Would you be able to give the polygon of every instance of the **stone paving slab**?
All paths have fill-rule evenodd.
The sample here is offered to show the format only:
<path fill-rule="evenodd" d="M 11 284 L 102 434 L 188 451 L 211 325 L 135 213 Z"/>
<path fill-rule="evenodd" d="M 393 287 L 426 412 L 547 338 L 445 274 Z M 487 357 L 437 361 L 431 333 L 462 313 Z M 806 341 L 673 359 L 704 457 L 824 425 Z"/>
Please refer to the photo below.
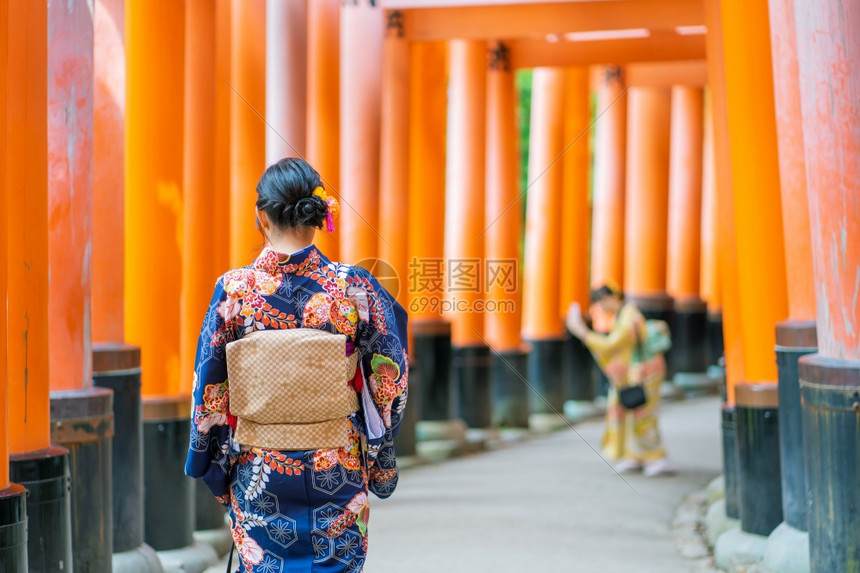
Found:
<path fill-rule="evenodd" d="M 598 451 L 603 422 L 593 421 L 574 426 L 582 438 L 570 429 L 528 441 L 513 447 L 404 471 L 396 494 L 389 500 L 372 500 L 367 573 L 436 572 L 464 573 L 534 571 L 667 573 L 703 570 L 700 561 L 682 556 L 671 529 L 676 510 L 688 494 L 703 489 L 721 470 L 718 397 L 707 397 L 665 405 L 661 423 L 665 442 L 681 473 L 674 477 L 646 478 L 640 475 L 625 476 L 626 484 L 581 438 Z"/>

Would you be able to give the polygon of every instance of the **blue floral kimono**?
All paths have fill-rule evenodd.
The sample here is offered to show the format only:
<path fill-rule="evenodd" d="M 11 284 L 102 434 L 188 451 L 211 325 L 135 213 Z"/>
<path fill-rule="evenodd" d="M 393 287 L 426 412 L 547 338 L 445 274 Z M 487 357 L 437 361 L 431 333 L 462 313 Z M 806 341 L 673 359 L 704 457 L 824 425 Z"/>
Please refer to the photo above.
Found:
<path fill-rule="evenodd" d="M 390 496 L 396 486 L 398 474 L 393 444 L 406 404 L 408 367 L 405 311 L 364 268 L 329 261 L 314 245 L 287 256 L 267 247 L 251 266 L 228 271 L 218 281 L 201 331 L 196 360 L 193 396 L 194 410 L 186 474 L 203 479 L 221 504 L 227 505 L 241 571 L 265 573 L 308 572 L 362 572 L 367 548 L 368 490 L 382 498 Z M 235 418 L 230 415 L 225 345 L 255 330 L 297 328 L 315 328 L 345 335 L 359 353 L 360 373 L 355 387 L 366 385 L 364 407 L 350 417 L 347 447 L 312 451 L 278 451 L 242 446 L 233 441 Z"/>

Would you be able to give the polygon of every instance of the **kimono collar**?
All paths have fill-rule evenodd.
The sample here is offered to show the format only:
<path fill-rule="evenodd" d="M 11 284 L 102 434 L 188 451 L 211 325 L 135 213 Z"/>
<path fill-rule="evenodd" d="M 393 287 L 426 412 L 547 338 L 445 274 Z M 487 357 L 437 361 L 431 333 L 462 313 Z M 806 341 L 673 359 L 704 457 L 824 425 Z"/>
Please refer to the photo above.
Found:
<path fill-rule="evenodd" d="M 287 273 L 296 273 L 311 270 L 316 270 L 328 264 L 328 259 L 312 244 L 302 249 L 290 254 L 281 253 L 269 247 L 264 248 L 252 265 L 256 269 L 270 274 Z"/>

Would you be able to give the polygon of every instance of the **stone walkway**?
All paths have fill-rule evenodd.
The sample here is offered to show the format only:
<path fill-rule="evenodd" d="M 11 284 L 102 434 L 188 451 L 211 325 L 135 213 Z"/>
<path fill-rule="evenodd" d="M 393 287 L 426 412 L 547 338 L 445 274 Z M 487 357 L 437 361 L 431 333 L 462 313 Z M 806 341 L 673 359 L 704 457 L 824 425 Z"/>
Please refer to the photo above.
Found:
<path fill-rule="evenodd" d="M 665 443 L 681 474 L 675 477 L 646 478 L 638 474 L 624 476 L 624 482 L 591 448 L 598 450 L 603 427 L 602 420 L 581 423 L 570 429 L 472 456 L 404 470 L 397 491 L 388 501 L 371 497 L 370 544 L 365 573 L 505 573 L 509 572 L 634 573 L 679 573 L 713 571 L 702 560 L 685 557 L 679 550 L 693 533 L 678 533 L 678 521 L 694 521 L 698 510 L 679 508 L 687 496 L 703 489 L 721 470 L 719 398 L 710 397 L 666 404 L 660 420 Z M 225 571 L 223 562 L 208 571 Z"/>
<path fill-rule="evenodd" d="M 703 488 L 721 471 L 719 400 L 715 396 L 666 405 L 661 420 L 665 443 L 681 472 L 675 477 L 645 478 L 639 474 L 626 476 L 627 484 L 590 448 L 599 449 L 602 421 L 586 422 L 567 430 L 496 451 L 404 471 L 396 494 L 387 501 L 373 499 L 370 524 L 370 545 L 366 573 L 432 572 L 463 573 L 502 572 L 574 572 L 665 573 L 702 571 L 702 566 L 680 554 L 670 526 L 676 510 L 686 495 Z"/>

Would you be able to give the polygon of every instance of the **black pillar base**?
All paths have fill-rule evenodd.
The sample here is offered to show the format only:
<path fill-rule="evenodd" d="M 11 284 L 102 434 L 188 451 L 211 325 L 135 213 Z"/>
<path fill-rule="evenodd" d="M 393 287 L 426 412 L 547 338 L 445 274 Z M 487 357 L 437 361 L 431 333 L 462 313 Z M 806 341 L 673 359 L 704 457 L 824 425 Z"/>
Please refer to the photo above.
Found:
<path fill-rule="evenodd" d="M 10 480 L 28 489 L 27 507 L 28 521 L 27 525 L 28 565 L 30 573 L 49 573 L 71 570 L 73 566 L 72 553 L 71 508 L 69 465 L 69 451 L 64 447 L 52 446 L 47 449 L 10 455 Z"/>
<path fill-rule="evenodd" d="M 787 321 L 776 325 L 776 355 L 778 368 L 779 408 L 779 425 L 783 515 L 786 524 L 800 531 L 807 531 L 807 506 L 801 406 L 798 366 L 798 361 L 801 356 L 817 352 L 816 322 Z"/>
<path fill-rule="evenodd" d="M 674 360 L 676 337 L 674 330 L 674 301 L 668 294 L 662 293 L 661 294 L 645 295 L 628 295 L 627 300 L 636 305 L 646 319 L 661 320 L 666 322 L 672 331 L 673 348 L 665 354 L 667 372 L 666 373 L 666 379 L 671 381 L 676 371 Z"/>
<path fill-rule="evenodd" d="M 674 304 L 674 312 L 671 325 L 673 345 L 671 352 L 675 374 L 703 374 L 707 371 L 708 363 L 708 357 L 707 322 L 708 316 L 706 303 L 697 298 L 688 300 L 676 300 Z"/>
<path fill-rule="evenodd" d="M 80 571 L 107 571 L 112 569 L 112 481 L 111 477 L 112 461 L 112 443 L 114 431 L 113 396 L 112 390 L 96 387 L 75 390 L 50 392 L 51 433 L 52 442 L 65 447 L 69 450 L 69 461 L 71 484 L 72 537 L 74 568 Z"/>
<path fill-rule="evenodd" d="M 493 353 L 490 359 L 490 374 L 493 398 L 492 407 L 492 422 L 494 426 L 500 426 L 522 428 L 528 428 L 529 404 L 529 390 L 524 381 L 527 377 L 527 353 L 515 350 L 497 354 Z"/>
<path fill-rule="evenodd" d="M 709 312 L 707 316 L 707 363 L 709 366 L 714 365 L 719 365 L 724 354 L 723 325 L 721 312 Z"/>
<path fill-rule="evenodd" d="M 573 336 L 565 340 L 565 395 L 568 400 L 579 401 L 592 401 L 595 396 L 595 389 L 592 377 L 592 366 L 593 362 L 590 352 L 580 340 Z"/>
<path fill-rule="evenodd" d="M 490 349 L 486 346 L 474 346 L 470 347 L 452 347 L 452 376 L 457 392 L 459 407 L 459 416 L 470 428 L 487 428 L 492 425 L 491 414 L 491 407 L 492 397 L 490 385 Z"/>
<path fill-rule="evenodd" d="M 226 508 L 217 502 L 208 487 L 202 479 L 195 480 L 195 530 L 208 530 L 221 529 L 225 528 L 225 520 Z"/>
<path fill-rule="evenodd" d="M 412 456 L 416 454 L 417 442 L 416 430 L 420 409 L 422 380 L 420 369 L 415 367 L 415 360 L 410 358 L 408 377 L 408 386 L 407 405 L 403 415 L 399 432 L 394 441 L 396 454 L 400 456 Z"/>
<path fill-rule="evenodd" d="M 740 519 L 739 502 L 738 468 L 736 446 L 736 414 L 734 406 L 723 404 L 721 412 L 722 425 L 723 466 L 724 478 L 724 495 L 726 516 L 733 519 Z"/>
<path fill-rule="evenodd" d="M 420 420 L 444 421 L 453 418 L 451 381 L 450 376 L 451 350 L 451 333 L 450 324 L 441 321 L 411 323 L 413 336 L 411 358 L 414 365 L 410 369 L 410 377 L 416 376 L 421 380 L 418 393 L 418 416 Z"/>
<path fill-rule="evenodd" d="M 156 550 L 161 551 L 181 548 L 192 544 L 195 521 L 193 480 L 184 474 L 184 469 L 190 433 L 190 399 L 186 397 L 171 397 L 164 398 L 147 398 L 143 399 L 144 475 L 144 489 L 145 541 Z"/>
<path fill-rule="evenodd" d="M 527 362 L 528 381 L 531 386 L 529 393 L 530 413 L 535 414 L 552 414 L 562 416 L 565 398 L 564 360 L 567 344 L 566 339 L 551 339 L 547 340 L 532 340 L 527 342 L 531 347 Z"/>
<path fill-rule="evenodd" d="M 736 388 L 736 429 L 741 529 L 745 532 L 759 535 L 768 536 L 783 520 L 779 453 L 778 390 L 776 384 L 738 384 Z"/>
<path fill-rule="evenodd" d="M 141 392 L 140 347 L 124 344 L 93 344 L 93 381 L 95 386 L 110 389 L 114 392 L 113 405 L 115 434 L 111 450 L 112 488 L 113 553 L 133 551 L 144 543 L 143 478 L 143 438 Z"/>
<path fill-rule="evenodd" d="M 860 571 L 860 489 L 858 482 L 860 467 L 860 360 L 840 360 L 827 358 L 815 354 L 799 358 L 799 368 L 807 490 L 809 495 L 808 518 L 811 569 L 814 573 Z"/>
<path fill-rule="evenodd" d="M 0 491 L 0 573 L 28 573 L 27 536 L 27 519 L 26 496 L 27 490 L 21 485 L 13 483 L 8 487 Z"/>

